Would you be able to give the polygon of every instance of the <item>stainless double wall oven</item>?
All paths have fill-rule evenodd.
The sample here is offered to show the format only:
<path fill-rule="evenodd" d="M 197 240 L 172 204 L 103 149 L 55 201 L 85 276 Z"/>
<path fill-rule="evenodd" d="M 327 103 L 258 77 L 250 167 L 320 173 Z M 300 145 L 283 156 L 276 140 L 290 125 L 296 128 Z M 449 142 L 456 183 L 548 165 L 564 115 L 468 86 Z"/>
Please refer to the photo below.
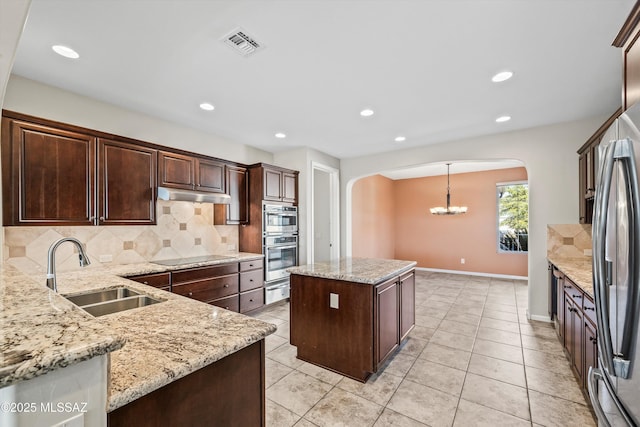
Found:
<path fill-rule="evenodd" d="M 265 258 L 265 303 L 269 304 L 289 297 L 289 273 L 285 270 L 298 264 L 298 214 L 296 206 L 279 204 L 272 204 L 265 202 L 263 206 L 263 231 L 262 235 L 263 241 L 263 251 Z"/>

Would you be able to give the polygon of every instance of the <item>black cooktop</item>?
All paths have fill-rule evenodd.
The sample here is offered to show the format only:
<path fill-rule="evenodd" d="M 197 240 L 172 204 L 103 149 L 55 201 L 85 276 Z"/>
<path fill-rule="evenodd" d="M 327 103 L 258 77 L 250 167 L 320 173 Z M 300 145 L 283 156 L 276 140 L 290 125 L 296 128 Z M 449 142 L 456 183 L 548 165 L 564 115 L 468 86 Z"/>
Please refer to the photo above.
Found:
<path fill-rule="evenodd" d="M 237 258 L 232 256 L 218 255 L 209 255 L 205 256 L 194 257 L 173 259 L 153 261 L 151 262 L 153 263 L 166 266 L 174 266 L 186 264 L 199 263 L 216 261 L 225 260 L 231 260 Z"/>

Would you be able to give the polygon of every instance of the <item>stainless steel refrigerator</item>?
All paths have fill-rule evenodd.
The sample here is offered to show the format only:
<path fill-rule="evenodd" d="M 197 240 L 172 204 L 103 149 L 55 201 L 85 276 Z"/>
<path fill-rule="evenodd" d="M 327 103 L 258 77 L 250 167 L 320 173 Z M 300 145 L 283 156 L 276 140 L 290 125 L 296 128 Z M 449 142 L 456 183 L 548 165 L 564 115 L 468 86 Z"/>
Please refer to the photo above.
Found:
<path fill-rule="evenodd" d="M 638 426 L 640 422 L 640 365 L 638 313 L 640 305 L 640 204 L 638 170 L 640 163 L 640 105 L 635 105 L 620 116 L 606 132 L 598 150 L 596 186 L 593 223 L 593 273 L 597 323 L 598 367 L 592 367 L 589 371 L 588 386 L 590 398 L 598 419 L 599 426 Z"/>

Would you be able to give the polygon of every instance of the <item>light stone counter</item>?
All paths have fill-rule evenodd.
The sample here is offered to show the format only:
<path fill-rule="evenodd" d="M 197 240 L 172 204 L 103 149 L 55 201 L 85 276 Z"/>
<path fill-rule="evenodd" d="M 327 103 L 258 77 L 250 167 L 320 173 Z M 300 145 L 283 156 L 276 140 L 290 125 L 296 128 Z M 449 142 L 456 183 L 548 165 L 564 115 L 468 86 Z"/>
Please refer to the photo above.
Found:
<path fill-rule="evenodd" d="M 569 278 L 573 282 L 592 298 L 594 298 L 592 268 L 592 257 L 565 257 L 554 255 L 548 255 L 548 260 L 553 264 Z"/>
<path fill-rule="evenodd" d="M 39 376 L 51 371 L 119 349 L 126 343 L 126 337 L 118 333 L 99 320 L 89 316 L 71 303 L 46 287 L 44 278 L 38 281 L 19 272 L 11 266 L 0 264 L 0 329 L 2 333 L 2 340 L 0 350 L 0 387 Z"/>
<path fill-rule="evenodd" d="M 57 275 L 58 293 L 65 294 L 126 285 L 164 302 L 95 318 L 44 286 L 44 278 L 25 276 L 8 267 L 0 268 L 3 343 L 0 363 L 0 387 L 30 378 L 111 351 L 107 412 L 112 411 L 136 399 L 254 343 L 277 330 L 274 325 L 119 277 L 164 272 L 178 269 L 257 259 L 263 255 L 240 253 L 235 258 L 203 263 L 174 266 L 164 266 L 148 263 L 84 269 Z"/>
<path fill-rule="evenodd" d="M 377 284 L 385 280 L 398 275 L 416 266 L 417 261 L 390 260 L 386 259 L 361 258 L 342 258 L 338 260 L 326 262 L 322 262 L 296 267 L 289 268 L 288 270 L 291 274 L 295 274 L 316 277 L 367 284 Z"/>

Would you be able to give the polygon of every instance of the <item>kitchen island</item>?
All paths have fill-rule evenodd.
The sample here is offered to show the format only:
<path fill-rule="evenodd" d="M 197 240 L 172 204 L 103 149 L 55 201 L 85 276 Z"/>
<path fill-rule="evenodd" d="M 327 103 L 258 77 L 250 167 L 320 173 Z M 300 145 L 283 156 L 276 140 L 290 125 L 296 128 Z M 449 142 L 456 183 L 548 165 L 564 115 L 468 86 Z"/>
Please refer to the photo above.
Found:
<path fill-rule="evenodd" d="M 393 355 L 415 324 L 415 261 L 356 258 L 345 258 L 339 260 L 290 268 L 291 280 L 290 314 L 291 318 L 291 344 L 297 347 L 297 358 L 321 366 L 362 382 L 379 369 L 389 357 Z"/>
<path fill-rule="evenodd" d="M 26 379 L 41 380 L 95 358 L 104 357 L 104 399 L 91 407 L 102 414 L 84 415 L 89 425 L 127 425 L 153 425 L 178 425 L 182 422 L 193 425 L 212 425 L 219 409 L 230 416 L 225 423 L 243 425 L 264 425 L 264 338 L 275 331 L 276 326 L 252 318 L 120 277 L 172 271 L 186 266 L 163 266 L 150 263 L 103 267 L 58 274 L 58 294 L 44 286 L 44 277 L 27 276 L 4 265 L 0 271 L 3 338 L 0 371 L 0 391 L 32 382 Z M 59 294 L 124 286 L 161 301 L 157 304 L 94 318 Z M 237 262 L 262 258 L 255 254 L 238 254 Z M 226 261 L 206 263 L 212 266 Z"/>

